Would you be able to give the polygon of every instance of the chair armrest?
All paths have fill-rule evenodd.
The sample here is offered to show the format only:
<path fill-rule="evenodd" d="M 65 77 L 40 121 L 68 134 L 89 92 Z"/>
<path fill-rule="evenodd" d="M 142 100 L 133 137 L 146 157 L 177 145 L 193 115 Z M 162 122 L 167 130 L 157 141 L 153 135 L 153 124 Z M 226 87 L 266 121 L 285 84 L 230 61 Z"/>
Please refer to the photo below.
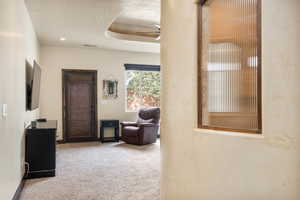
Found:
<path fill-rule="evenodd" d="M 156 126 L 156 124 L 150 123 L 139 123 L 138 126 L 141 127 L 152 127 Z"/>
<path fill-rule="evenodd" d="M 135 122 L 121 122 L 120 124 L 123 126 L 137 126 L 139 125 Z"/>

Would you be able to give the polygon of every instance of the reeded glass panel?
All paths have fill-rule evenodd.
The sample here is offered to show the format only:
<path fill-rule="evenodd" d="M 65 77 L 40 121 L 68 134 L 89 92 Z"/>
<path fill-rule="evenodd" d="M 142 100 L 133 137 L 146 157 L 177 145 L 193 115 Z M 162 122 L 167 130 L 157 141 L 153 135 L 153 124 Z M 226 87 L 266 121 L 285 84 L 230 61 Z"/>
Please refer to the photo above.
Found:
<path fill-rule="evenodd" d="M 205 127 L 230 129 L 239 130 L 248 130 L 257 131 L 260 129 L 258 121 L 258 77 L 259 43 L 257 31 L 258 15 L 258 9 L 257 5 L 259 0 L 210 0 L 203 6 L 202 13 L 202 40 L 201 63 L 202 109 L 202 126 Z"/>

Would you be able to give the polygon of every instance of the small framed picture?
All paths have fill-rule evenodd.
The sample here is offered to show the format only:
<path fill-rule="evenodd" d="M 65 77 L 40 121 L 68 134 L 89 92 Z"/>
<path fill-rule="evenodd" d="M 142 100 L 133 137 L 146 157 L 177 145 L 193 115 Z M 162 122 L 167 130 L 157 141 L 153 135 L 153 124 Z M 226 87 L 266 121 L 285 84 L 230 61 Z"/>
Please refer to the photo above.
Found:
<path fill-rule="evenodd" d="M 114 99 L 118 97 L 118 81 L 116 80 L 103 80 L 103 98 L 106 99 Z"/>

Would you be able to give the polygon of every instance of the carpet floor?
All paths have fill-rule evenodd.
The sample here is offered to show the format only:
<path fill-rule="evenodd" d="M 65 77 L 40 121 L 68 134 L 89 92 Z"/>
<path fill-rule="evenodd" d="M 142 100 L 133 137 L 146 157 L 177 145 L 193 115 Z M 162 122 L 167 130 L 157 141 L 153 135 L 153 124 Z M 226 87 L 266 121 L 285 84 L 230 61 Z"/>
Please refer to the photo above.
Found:
<path fill-rule="evenodd" d="M 21 200 L 160 200 L 160 147 L 159 142 L 155 144 L 143 146 L 135 146 L 122 143 L 110 143 L 102 144 L 98 142 L 91 142 L 87 143 L 79 143 L 61 144 L 57 146 L 57 158 L 56 177 L 27 180 L 21 196 Z"/>

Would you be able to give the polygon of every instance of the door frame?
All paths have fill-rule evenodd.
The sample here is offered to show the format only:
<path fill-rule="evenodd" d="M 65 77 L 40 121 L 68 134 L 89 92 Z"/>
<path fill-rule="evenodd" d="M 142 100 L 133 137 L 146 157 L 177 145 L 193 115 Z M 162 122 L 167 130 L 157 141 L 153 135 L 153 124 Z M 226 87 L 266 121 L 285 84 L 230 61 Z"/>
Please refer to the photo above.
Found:
<path fill-rule="evenodd" d="M 92 70 L 72 69 L 62 69 L 61 74 L 62 72 L 62 128 L 63 136 L 62 143 L 71 142 L 80 142 L 93 141 L 97 141 L 99 140 L 98 135 L 98 103 L 97 105 L 98 93 L 97 87 L 98 71 L 96 70 Z M 94 133 L 93 137 L 86 139 L 88 138 L 80 138 L 69 140 L 68 141 L 67 134 L 67 128 L 66 123 L 67 125 L 66 112 L 67 108 L 66 103 L 66 95 L 65 97 L 66 91 L 66 83 L 67 83 L 65 74 L 69 72 L 82 73 L 89 73 L 93 74 L 94 82 L 94 103 L 95 101 L 94 108 L 94 120 L 95 118 L 94 127 Z"/>

